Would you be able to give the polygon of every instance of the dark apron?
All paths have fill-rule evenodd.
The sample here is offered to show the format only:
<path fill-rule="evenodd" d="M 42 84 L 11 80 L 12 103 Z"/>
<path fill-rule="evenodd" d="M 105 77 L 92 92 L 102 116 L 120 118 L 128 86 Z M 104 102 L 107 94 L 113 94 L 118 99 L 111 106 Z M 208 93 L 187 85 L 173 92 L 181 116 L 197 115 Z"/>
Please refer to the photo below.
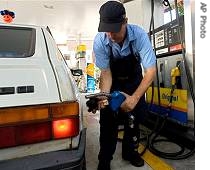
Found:
<path fill-rule="evenodd" d="M 142 70 L 140 64 L 140 57 L 135 55 L 133 51 L 131 43 L 130 43 L 129 47 L 130 47 L 131 54 L 122 58 L 117 58 L 116 60 L 113 56 L 112 47 L 111 50 L 110 63 L 110 67 L 112 74 L 112 80 L 113 78 L 111 92 L 117 90 L 122 91 L 130 95 L 132 95 L 139 85 L 142 80 L 143 76 L 142 75 Z"/>
<path fill-rule="evenodd" d="M 137 116 L 139 113 L 142 106 L 145 105 L 145 99 L 146 98 L 142 97 L 135 108 L 132 112 L 132 115 L 135 117 L 134 122 L 134 127 L 132 130 L 129 126 L 128 114 L 121 111 L 120 110 L 117 114 L 109 108 L 102 109 L 100 112 L 100 145 L 99 160 L 111 160 L 116 148 L 117 139 L 118 133 L 118 125 L 123 123 L 124 127 L 124 137 L 122 143 L 122 154 L 129 153 L 137 149 L 137 145 L 139 141 L 140 130 L 139 129 L 139 122 Z M 111 92 L 116 91 L 121 91 L 131 95 L 133 94 L 139 85 L 143 78 L 142 74 L 142 70 L 140 64 L 140 56 L 134 54 L 133 49 L 131 43 L 129 45 L 131 53 L 129 55 L 122 58 L 114 58 L 113 55 L 112 48 L 110 47 L 111 54 L 110 57 L 110 67 L 112 74 L 112 83 Z M 133 136 L 137 136 L 137 141 L 133 142 Z"/>

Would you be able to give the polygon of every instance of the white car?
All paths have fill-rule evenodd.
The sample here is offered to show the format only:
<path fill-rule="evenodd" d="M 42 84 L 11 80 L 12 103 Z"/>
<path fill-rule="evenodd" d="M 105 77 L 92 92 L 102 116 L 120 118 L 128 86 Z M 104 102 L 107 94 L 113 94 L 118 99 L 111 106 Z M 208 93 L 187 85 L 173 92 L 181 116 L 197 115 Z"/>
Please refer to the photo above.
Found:
<path fill-rule="evenodd" d="M 6 24 L 0 23 L 0 170 L 21 170 L 44 169 L 65 169 L 82 170 L 86 169 L 85 158 L 86 129 L 83 125 L 83 111 L 80 99 L 80 94 L 75 83 L 73 76 L 48 29 L 39 26 Z"/>

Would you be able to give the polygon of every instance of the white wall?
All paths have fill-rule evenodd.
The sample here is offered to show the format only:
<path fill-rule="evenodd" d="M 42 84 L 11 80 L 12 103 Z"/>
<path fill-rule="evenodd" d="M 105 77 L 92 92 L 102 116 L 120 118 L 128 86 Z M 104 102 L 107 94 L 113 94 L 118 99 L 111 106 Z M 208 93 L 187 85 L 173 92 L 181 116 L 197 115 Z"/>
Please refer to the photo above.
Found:
<path fill-rule="evenodd" d="M 149 30 L 149 28 L 151 16 L 151 0 L 135 0 L 124 4 L 127 12 L 128 22 L 134 24 L 136 24 L 142 26 L 145 30 L 147 33 Z M 163 25 L 164 21 L 163 8 L 161 1 L 156 0 L 155 2 L 154 17 L 155 28 L 159 27 L 159 26 Z"/>
<path fill-rule="evenodd" d="M 68 39 L 77 38 L 79 34 L 87 39 L 93 39 L 94 35 L 97 33 L 97 29 L 99 20 L 99 15 L 98 11 L 100 6 L 106 1 L 104 0 L 21 0 L 17 1 L 13 0 L 0 0 L 0 11 L 7 9 L 12 11 L 15 13 L 15 17 L 12 23 L 17 24 L 28 24 L 45 26 L 49 26 L 49 27 L 54 35 L 54 37 L 59 44 L 65 43 L 65 40 Z M 0 22 L 3 22 L 1 14 L 0 16 Z M 53 7 L 51 8 L 46 8 L 46 6 Z"/>
<path fill-rule="evenodd" d="M 75 43 L 78 43 L 78 35 L 81 35 L 81 39 L 85 39 L 88 40 L 88 46 L 92 44 L 89 40 L 92 40 L 97 32 L 99 20 L 99 9 L 102 4 L 108 0 L 50 0 L 21 0 L 17 1 L 11 0 L 0 0 L 0 10 L 8 9 L 15 12 L 15 17 L 13 21 L 14 24 L 29 24 L 38 25 L 49 26 L 58 44 L 66 43 L 66 39 L 67 40 L 75 39 Z M 124 4 L 127 11 L 128 21 L 129 23 L 133 23 L 141 25 L 147 32 L 149 28 L 150 16 L 151 15 L 150 8 L 150 0 L 135 0 Z M 155 10 L 155 25 L 161 25 L 156 23 L 163 23 L 163 13 L 160 8 L 156 5 L 157 10 Z M 51 9 L 45 8 L 46 5 L 54 7 Z M 156 3 L 160 2 L 159 0 L 155 0 Z M 0 23 L 2 20 L 0 17 Z"/>

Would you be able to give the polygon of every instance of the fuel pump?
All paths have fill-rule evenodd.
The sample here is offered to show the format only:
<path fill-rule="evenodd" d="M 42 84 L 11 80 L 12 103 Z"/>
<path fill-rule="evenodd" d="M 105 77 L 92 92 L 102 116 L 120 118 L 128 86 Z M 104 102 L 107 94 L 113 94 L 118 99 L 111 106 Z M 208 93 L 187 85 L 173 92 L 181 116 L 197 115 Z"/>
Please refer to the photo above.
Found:
<path fill-rule="evenodd" d="M 151 129 L 157 129 L 152 131 L 157 134 L 153 137 L 150 137 L 149 149 L 155 154 L 166 159 L 183 159 L 188 157 L 194 153 L 194 143 L 193 128 L 189 123 L 190 119 L 189 119 L 191 108 L 191 96 L 194 104 L 194 94 L 192 82 L 189 69 L 194 63 L 187 64 L 188 62 L 185 57 L 186 49 L 188 42 L 183 43 L 186 32 L 189 36 L 187 29 L 193 25 L 186 25 L 186 21 L 184 15 L 179 15 L 177 5 L 177 0 L 175 0 L 176 19 L 172 21 L 172 9 L 169 0 L 163 0 L 163 5 L 168 6 L 171 16 L 171 22 L 165 24 L 157 28 L 154 28 L 154 0 L 152 0 L 151 7 L 152 12 L 149 33 L 155 54 L 156 54 L 157 58 L 156 66 L 157 70 L 156 78 L 153 84 L 148 89 L 146 93 L 146 100 L 149 105 L 149 109 L 147 117 L 148 121 L 143 124 Z M 179 141 L 186 147 L 193 150 L 183 155 L 184 147 L 180 146 L 181 150 L 176 153 L 164 153 L 156 149 L 154 145 L 162 140 L 154 139 L 161 133 L 173 142 Z M 186 13 L 189 11 L 183 11 Z"/>

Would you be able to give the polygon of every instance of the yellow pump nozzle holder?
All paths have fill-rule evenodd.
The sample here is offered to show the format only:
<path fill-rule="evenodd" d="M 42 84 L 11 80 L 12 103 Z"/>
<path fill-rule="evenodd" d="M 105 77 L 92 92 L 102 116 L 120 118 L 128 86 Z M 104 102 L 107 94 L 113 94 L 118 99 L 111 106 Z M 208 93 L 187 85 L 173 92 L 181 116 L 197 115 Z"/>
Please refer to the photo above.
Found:
<path fill-rule="evenodd" d="M 173 87 L 176 83 L 176 77 L 181 75 L 180 70 L 178 67 L 176 67 L 172 69 L 171 72 L 171 83 Z"/>

